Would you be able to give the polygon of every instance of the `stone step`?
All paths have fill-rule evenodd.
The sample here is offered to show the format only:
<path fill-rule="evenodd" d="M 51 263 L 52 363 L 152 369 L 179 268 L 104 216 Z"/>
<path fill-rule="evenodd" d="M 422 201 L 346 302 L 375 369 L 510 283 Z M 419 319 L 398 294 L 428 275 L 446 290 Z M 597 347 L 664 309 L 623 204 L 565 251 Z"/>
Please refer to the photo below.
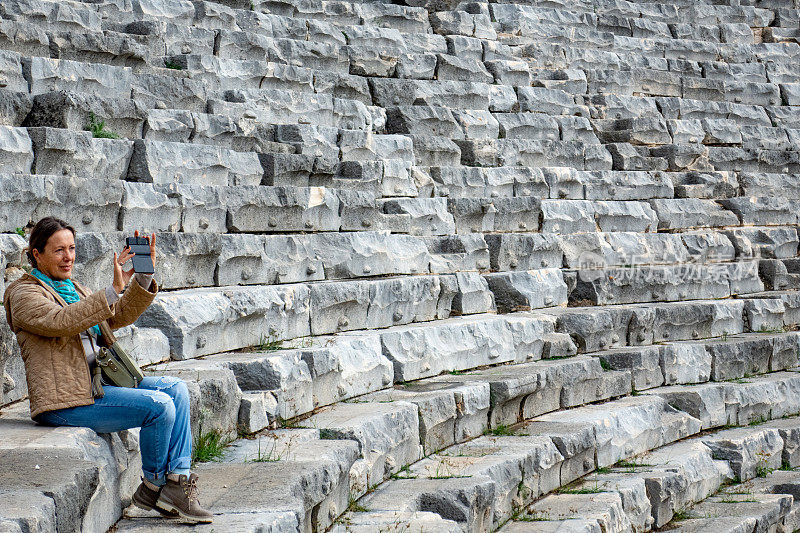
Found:
<path fill-rule="evenodd" d="M 757 261 L 741 261 L 730 263 L 667 265 L 640 265 L 633 267 L 620 267 L 608 269 L 585 269 L 577 272 L 576 283 L 569 296 L 571 302 L 587 302 L 596 305 L 640 303 L 650 301 L 672 301 L 725 298 L 734 295 L 745 295 L 763 291 L 764 286 L 759 277 L 759 266 Z"/>
<path fill-rule="evenodd" d="M 584 407 L 563 412 L 557 422 L 544 417 L 530 422 L 509 436 L 485 436 L 432 455 L 413 465 L 358 502 L 372 511 L 436 511 L 444 518 L 458 521 L 469 531 L 480 531 L 501 524 L 534 499 L 572 481 L 595 468 L 595 451 L 604 438 L 602 429 L 611 423 L 609 416 L 618 421 L 645 416 L 642 425 L 648 427 L 649 435 L 644 437 L 632 430 L 627 437 L 617 436 L 617 445 L 624 439 L 630 449 L 635 449 L 634 440 L 649 441 L 643 445 L 659 446 L 698 431 L 699 421 L 686 425 L 690 417 L 683 417 L 683 422 L 667 421 L 672 411 L 664 402 L 654 402 L 648 399 L 631 398 L 604 404 L 613 412 Z"/>
<path fill-rule="evenodd" d="M 274 528 L 278 530 L 325 531 L 347 507 L 349 500 L 349 475 L 358 455 L 357 443 L 346 440 L 320 440 L 318 436 L 300 435 L 297 439 L 293 433 L 305 433 L 305 430 L 284 430 L 275 434 L 269 433 L 253 441 L 237 441 L 235 454 L 230 452 L 224 462 L 199 464 L 196 468 L 200 480 L 199 487 L 203 506 L 215 514 L 213 525 L 200 526 L 202 531 L 221 528 L 232 531 L 262 531 L 266 528 Z M 186 528 L 175 521 L 166 521 L 153 513 L 131 507 L 126 512 L 125 518 L 116 524 L 119 531 L 151 531 L 166 532 L 179 531 Z"/>
<path fill-rule="evenodd" d="M 55 428 L 36 425 L 29 419 L 28 402 L 20 402 L 3 408 L 0 427 L 4 437 L 0 447 L 0 458 L 4 467 L 1 474 L 3 496 L 0 500 L 0 526 L 11 531 L 71 531 L 104 532 L 117 521 L 139 482 L 141 463 L 138 448 L 138 431 L 99 435 L 89 429 L 64 427 Z"/>
<path fill-rule="evenodd" d="M 156 238 L 159 245 L 157 263 L 164 266 L 158 280 L 163 290 L 205 286 L 251 285 L 268 285 L 311 281 L 378 277 L 427 273 L 432 259 L 425 242 L 419 237 L 370 231 L 361 232 L 277 235 L 228 234 L 223 227 L 221 233 L 176 233 L 158 232 Z M 123 244 L 125 235 L 120 232 L 82 232 L 77 244 L 76 278 L 88 280 L 86 285 L 94 290 L 102 289 L 110 265 L 107 250 Z M 470 302 L 470 298 L 479 298 L 480 294 L 469 294 L 480 289 L 481 283 L 475 272 L 458 273 L 464 284 L 478 283 L 470 292 L 466 287 L 459 292 L 468 297 L 459 310 L 463 314 L 474 313 L 479 301 Z M 484 310 L 490 309 L 492 305 L 483 304 Z M 489 297 L 488 287 L 481 290 Z"/>
<path fill-rule="evenodd" d="M 617 370 L 631 371 L 634 390 L 643 390 L 663 385 L 701 383 L 708 381 L 726 381 L 754 375 L 791 369 L 798 366 L 798 342 L 800 338 L 796 332 L 775 334 L 745 334 L 700 342 L 696 341 L 683 341 L 655 346 L 631 347 L 598 353 L 605 367 Z"/>
<path fill-rule="evenodd" d="M 727 425 L 743 425 L 800 413 L 800 405 L 796 400 L 797 395 L 794 391 L 800 386 L 800 375 L 793 371 L 787 371 L 723 382 L 690 385 L 676 385 L 643 391 L 647 394 L 655 394 L 665 399 L 673 406 L 686 412 L 702 421 L 703 430 Z"/>

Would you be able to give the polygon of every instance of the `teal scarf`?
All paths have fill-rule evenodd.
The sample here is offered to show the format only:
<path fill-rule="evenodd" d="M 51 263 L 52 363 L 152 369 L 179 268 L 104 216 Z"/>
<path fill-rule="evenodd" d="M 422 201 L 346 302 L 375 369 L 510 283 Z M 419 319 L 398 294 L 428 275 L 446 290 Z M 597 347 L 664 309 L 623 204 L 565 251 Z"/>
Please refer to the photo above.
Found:
<path fill-rule="evenodd" d="M 52 279 L 34 267 L 31 273 L 33 275 L 50 286 L 69 304 L 75 303 L 80 300 L 80 298 L 76 290 L 73 282 L 69 279 L 62 281 Z M 96 325 L 91 328 L 94 332 L 96 336 L 101 336 L 100 327 Z"/>

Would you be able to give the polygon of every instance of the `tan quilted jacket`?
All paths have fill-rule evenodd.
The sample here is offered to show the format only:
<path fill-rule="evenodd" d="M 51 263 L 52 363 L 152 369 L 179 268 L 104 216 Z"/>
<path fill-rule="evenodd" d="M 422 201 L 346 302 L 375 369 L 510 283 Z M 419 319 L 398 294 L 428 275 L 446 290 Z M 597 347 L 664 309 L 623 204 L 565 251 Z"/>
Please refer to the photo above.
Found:
<path fill-rule="evenodd" d="M 65 306 L 56 291 L 30 274 L 26 274 L 7 286 L 4 295 L 4 304 L 7 320 L 19 343 L 25 367 L 30 401 L 31 418 L 50 410 L 94 404 L 89 370 L 79 333 L 105 320 L 112 330 L 132 324 L 152 302 L 159 288 L 153 279 L 149 292 L 133 281 L 118 301 L 109 306 L 103 291 L 92 293 L 75 281 L 75 286 L 82 300 Z"/>

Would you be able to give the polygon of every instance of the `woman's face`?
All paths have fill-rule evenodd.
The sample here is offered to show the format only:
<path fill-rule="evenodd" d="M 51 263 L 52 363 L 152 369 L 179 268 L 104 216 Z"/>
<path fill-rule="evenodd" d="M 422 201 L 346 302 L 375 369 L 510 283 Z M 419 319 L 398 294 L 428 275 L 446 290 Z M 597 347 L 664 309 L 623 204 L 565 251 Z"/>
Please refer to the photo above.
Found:
<path fill-rule="evenodd" d="M 52 234 L 49 238 L 46 244 L 43 253 L 33 248 L 32 253 L 37 263 L 37 268 L 43 273 L 52 279 L 57 280 L 65 280 L 70 278 L 75 258 L 75 246 L 74 237 L 71 231 L 67 229 L 62 229 Z"/>

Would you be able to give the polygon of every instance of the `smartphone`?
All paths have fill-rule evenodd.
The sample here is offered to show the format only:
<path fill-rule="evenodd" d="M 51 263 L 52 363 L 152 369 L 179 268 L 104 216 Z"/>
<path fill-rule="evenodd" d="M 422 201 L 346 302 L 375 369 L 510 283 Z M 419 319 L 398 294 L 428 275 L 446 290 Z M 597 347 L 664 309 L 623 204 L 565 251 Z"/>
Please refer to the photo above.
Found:
<path fill-rule="evenodd" d="M 126 244 L 135 255 L 131 258 L 133 265 L 134 273 L 154 274 L 154 267 L 150 253 L 150 246 L 148 237 L 127 237 Z"/>

